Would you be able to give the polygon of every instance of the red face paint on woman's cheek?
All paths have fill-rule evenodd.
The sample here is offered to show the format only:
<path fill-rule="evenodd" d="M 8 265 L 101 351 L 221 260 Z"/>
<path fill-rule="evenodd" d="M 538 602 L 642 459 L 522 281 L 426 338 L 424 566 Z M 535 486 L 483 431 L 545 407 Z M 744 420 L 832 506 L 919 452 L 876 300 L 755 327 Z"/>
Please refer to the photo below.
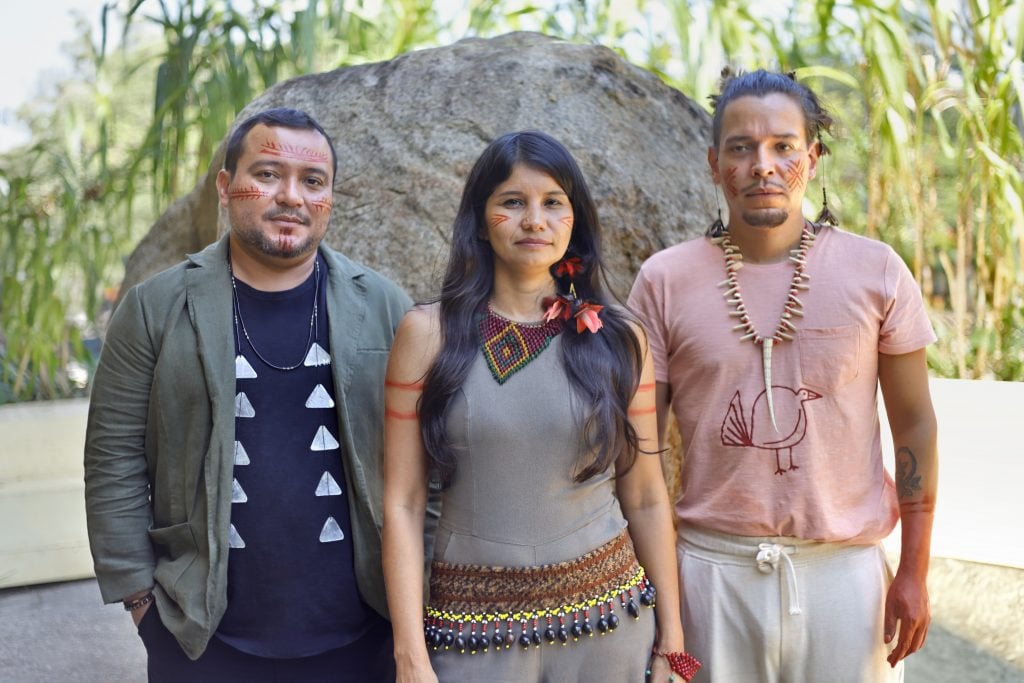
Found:
<path fill-rule="evenodd" d="M 572 228 L 574 223 L 574 216 L 567 216 L 560 219 L 559 220 L 565 225 L 569 228 Z"/>
<path fill-rule="evenodd" d="M 509 216 L 500 214 L 494 214 L 490 219 L 489 223 L 490 227 L 496 227 L 501 224 L 509 220 Z"/>

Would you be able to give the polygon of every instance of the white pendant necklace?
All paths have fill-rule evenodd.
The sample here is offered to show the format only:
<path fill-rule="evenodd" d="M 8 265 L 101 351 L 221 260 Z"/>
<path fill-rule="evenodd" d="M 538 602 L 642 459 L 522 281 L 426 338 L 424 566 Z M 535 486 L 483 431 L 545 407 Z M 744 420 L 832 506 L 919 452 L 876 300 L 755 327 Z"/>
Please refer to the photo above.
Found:
<path fill-rule="evenodd" d="M 232 285 L 233 301 L 234 325 L 238 355 L 235 359 L 242 358 L 239 330 L 246 339 L 251 349 L 258 359 L 271 368 L 281 371 L 291 371 L 304 364 L 308 365 L 312 364 L 319 365 L 323 362 L 309 363 L 305 362 L 308 356 L 314 341 L 318 336 L 318 299 L 320 284 L 320 274 L 319 257 L 314 260 L 314 285 L 312 310 L 310 320 L 308 337 L 298 362 L 291 365 L 280 366 L 270 362 L 256 348 L 245 326 L 240 307 L 236 281 L 229 259 L 228 266 Z"/>
<path fill-rule="evenodd" d="M 789 259 L 794 265 L 794 272 L 780 319 L 773 332 L 769 336 L 758 333 L 750 319 L 744 303 L 736 273 L 743 265 L 741 252 L 731 241 L 728 232 L 720 236 L 711 238 L 711 242 L 720 246 L 724 254 L 727 276 L 718 286 L 727 289 L 724 293 L 727 302 L 733 309 L 728 315 L 740 321 L 731 329 L 743 333 L 739 341 L 750 341 L 762 347 L 763 378 L 769 415 L 773 428 L 778 431 L 774 409 L 772 390 L 771 360 L 773 345 L 792 340 L 796 328 L 793 318 L 803 316 L 802 305 L 798 293 L 809 289 L 810 276 L 805 272 L 807 254 L 817 237 L 805 221 L 798 246 L 790 251 Z"/>

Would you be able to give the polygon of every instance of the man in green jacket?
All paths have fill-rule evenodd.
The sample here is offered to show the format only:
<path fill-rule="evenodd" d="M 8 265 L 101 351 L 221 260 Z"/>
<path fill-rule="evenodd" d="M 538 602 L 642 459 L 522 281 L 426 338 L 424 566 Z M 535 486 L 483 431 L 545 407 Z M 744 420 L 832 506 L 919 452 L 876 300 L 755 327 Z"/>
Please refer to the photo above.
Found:
<path fill-rule="evenodd" d="M 94 382 L 85 451 L 86 507 L 96 573 L 105 602 L 122 602 L 135 621 L 148 652 L 150 681 L 205 680 L 388 680 L 394 676 L 380 557 L 383 386 L 387 356 L 395 328 L 411 302 L 396 284 L 320 244 L 328 227 L 337 162 L 333 143 L 319 124 L 304 112 L 276 108 L 246 119 L 232 134 L 216 186 L 231 229 L 223 239 L 127 292 L 112 318 Z"/>

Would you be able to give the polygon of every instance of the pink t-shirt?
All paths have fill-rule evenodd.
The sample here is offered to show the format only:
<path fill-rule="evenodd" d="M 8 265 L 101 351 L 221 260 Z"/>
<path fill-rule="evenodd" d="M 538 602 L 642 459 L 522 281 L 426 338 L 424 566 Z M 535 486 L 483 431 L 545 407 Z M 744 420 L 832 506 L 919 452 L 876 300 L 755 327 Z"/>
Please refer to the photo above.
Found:
<path fill-rule="evenodd" d="M 628 301 L 648 330 L 657 381 L 671 384 L 673 408 L 685 447 L 681 495 L 674 508 L 681 521 L 732 534 L 751 536 L 788 536 L 830 542 L 873 543 L 887 536 L 898 519 L 898 503 L 892 478 L 883 466 L 877 406 L 877 353 L 902 354 L 921 349 L 936 340 L 919 291 L 907 267 L 889 245 L 824 226 L 809 253 L 806 267 L 810 289 L 800 294 L 805 317 L 796 319 L 796 339 L 775 345 L 772 355 L 773 400 L 778 432 L 772 427 L 765 402 L 761 347 L 741 339 L 719 284 L 726 278 L 723 251 L 703 237 L 665 249 L 644 262 Z M 746 308 L 759 334 L 770 334 L 776 328 L 793 274 L 792 263 L 746 264 L 737 272 Z"/>

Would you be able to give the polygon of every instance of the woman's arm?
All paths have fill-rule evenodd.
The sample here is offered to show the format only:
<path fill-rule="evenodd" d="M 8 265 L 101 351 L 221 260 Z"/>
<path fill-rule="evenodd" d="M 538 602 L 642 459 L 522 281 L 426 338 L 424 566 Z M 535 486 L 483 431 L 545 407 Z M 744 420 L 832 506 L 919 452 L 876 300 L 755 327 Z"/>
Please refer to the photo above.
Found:
<path fill-rule="evenodd" d="M 671 507 L 659 457 L 656 388 L 653 367 L 643 331 L 635 327 L 643 353 L 643 367 L 639 387 L 630 404 L 629 417 L 638 437 L 640 450 L 631 469 L 617 477 L 616 490 L 639 560 L 658 591 L 655 609 L 658 631 L 655 649 L 660 652 L 683 652 L 684 637 L 680 616 L 679 588 Z M 651 681 L 666 681 L 670 672 L 664 657 L 654 657 Z"/>
<path fill-rule="evenodd" d="M 440 342 L 440 331 L 435 307 L 416 308 L 409 311 L 398 328 L 389 358 L 386 380 L 385 405 L 383 564 L 387 596 L 394 634 L 394 651 L 398 683 L 407 683 L 437 680 L 431 668 L 423 633 L 423 535 L 428 486 L 428 459 L 422 443 L 418 413 L 418 402 L 422 393 L 422 382 L 436 355 Z"/>

